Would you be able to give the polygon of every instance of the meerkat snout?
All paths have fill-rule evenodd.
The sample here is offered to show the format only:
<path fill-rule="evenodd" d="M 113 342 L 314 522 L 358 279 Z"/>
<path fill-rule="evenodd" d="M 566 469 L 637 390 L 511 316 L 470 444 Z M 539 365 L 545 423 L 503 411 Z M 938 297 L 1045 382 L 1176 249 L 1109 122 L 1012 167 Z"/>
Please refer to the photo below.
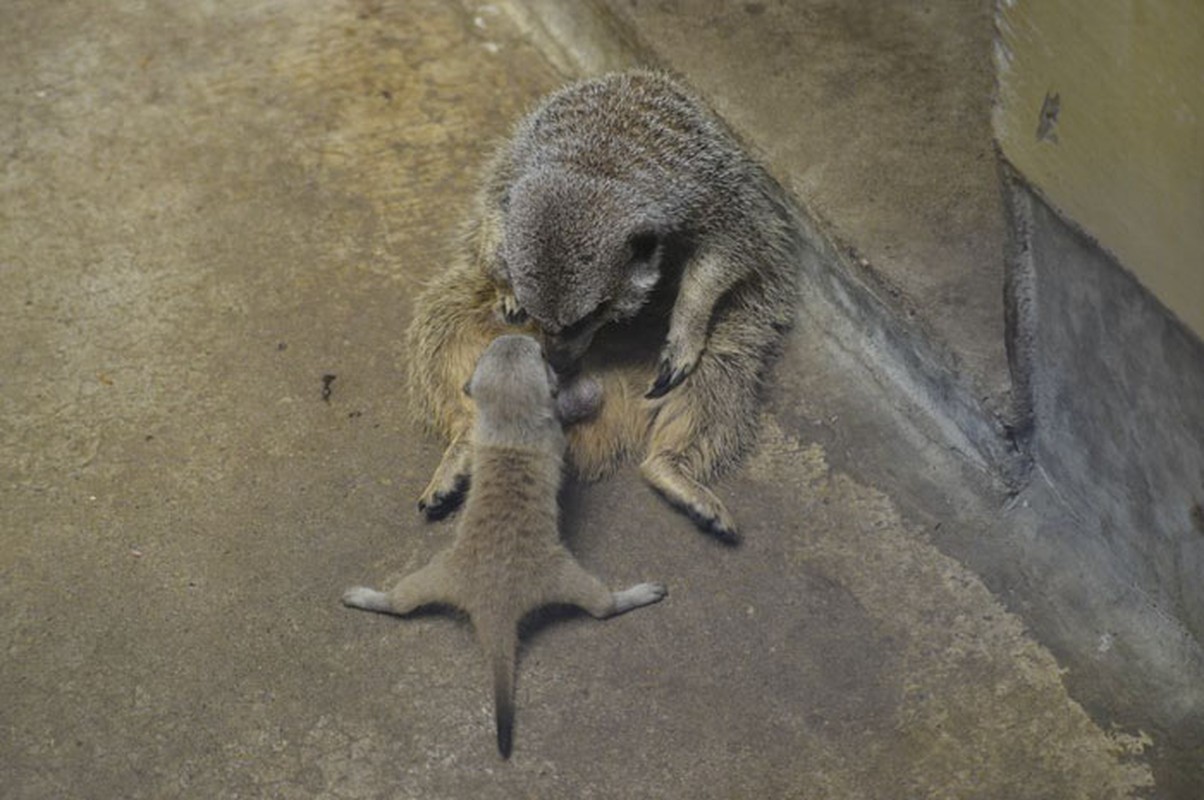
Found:
<path fill-rule="evenodd" d="M 547 357 L 558 371 L 566 371 L 581 358 L 597 330 L 608 323 L 630 319 L 644 306 L 660 278 L 660 260 L 665 229 L 657 204 L 628 184 L 584 174 L 536 170 L 513 186 L 505 212 L 499 261 L 502 278 L 509 282 L 518 305 L 512 315 L 521 313 L 534 321 L 543 335 Z"/>

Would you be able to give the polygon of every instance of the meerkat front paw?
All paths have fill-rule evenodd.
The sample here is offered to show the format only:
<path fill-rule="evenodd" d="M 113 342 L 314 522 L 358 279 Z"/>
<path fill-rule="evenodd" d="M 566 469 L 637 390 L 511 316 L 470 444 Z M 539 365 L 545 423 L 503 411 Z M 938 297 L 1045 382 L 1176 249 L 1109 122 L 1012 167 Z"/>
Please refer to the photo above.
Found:
<path fill-rule="evenodd" d="M 418 500 L 418 509 L 430 520 L 438 520 L 448 515 L 460 505 L 469 487 L 471 471 L 470 456 L 471 452 L 468 446 L 458 438 L 447 449 L 431 480 Z"/>
<path fill-rule="evenodd" d="M 528 316 L 519 303 L 516 297 L 511 291 L 499 290 L 498 298 L 495 308 L 497 314 L 507 325 L 521 325 L 527 322 Z"/>
<path fill-rule="evenodd" d="M 652 386 L 644 397 L 648 399 L 655 399 L 663 396 L 683 382 L 696 368 L 703 352 L 705 341 L 701 338 L 696 342 L 676 340 L 671 339 L 662 351 L 657 376 Z"/>
<path fill-rule="evenodd" d="M 466 474 L 454 474 L 450 475 L 436 474 L 419 499 L 417 508 L 430 520 L 439 520 L 456 510 L 463 500 L 469 487 L 470 477 Z"/>

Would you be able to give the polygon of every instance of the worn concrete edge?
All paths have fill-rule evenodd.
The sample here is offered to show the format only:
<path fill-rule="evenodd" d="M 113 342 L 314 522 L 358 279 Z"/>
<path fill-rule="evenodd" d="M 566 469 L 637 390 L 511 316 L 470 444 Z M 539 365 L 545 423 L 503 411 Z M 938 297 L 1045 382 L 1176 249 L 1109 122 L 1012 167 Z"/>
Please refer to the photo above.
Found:
<path fill-rule="evenodd" d="M 1022 487 L 1029 473 L 1030 458 L 1016 440 L 1015 431 L 1025 420 L 1013 407 L 1012 395 L 997 397 L 977 386 L 973 376 L 960 369 L 956 355 L 893 299 L 890 285 L 857 250 L 855 243 L 839 241 L 828 224 L 791 191 L 785 191 L 796 207 L 805 240 L 814 252 L 801 266 L 808 280 L 802 301 L 804 313 L 821 315 L 832 338 L 866 365 L 875 376 L 903 390 L 911 400 L 935 416 L 952 447 L 999 475 L 1013 492 Z M 643 66 L 674 72 L 631 28 L 596 0 L 566 4 L 551 0 L 509 0 L 502 6 L 566 78 Z M 756 142 L 734 129 L 755 154 L 759 151 Z"/>
<path fill-rule="evenodd" d="M 1161 572 L 1155 581 L 1138 579 L 1113 549 L 1125 537 L 1107 533 L 1101 519 L 1115 519 L 1090 498 L 1080 495 L 1049 467 L 1047 445 L 1049 414 L 1041 410 L 1040 391 L 1050 374 L 1039 358 L 1048 348 L 1039 305 L 1047 302 L 1048 286 L 1040 284 L 1039 275 L 1061 274 L 1057 261 L 1046 261 L 1043 273 L 1037 243 L 1042 218 L 1052 219 L 1082 246 L 1090 248 L 1100 267 L 1124 279 L 1129 291 L 1202 354 L 1204 343 L 1110 251 L 1005 159 L 1000 159 L 1010 236 L 1008 268 L 1014 278 L 1009 290 L 1009 359 L 1013 358 L 1018 402 L 1027 404 L 1030 418 L 1022 440 L 1034 463 L 1028 489 L 1004 509 L 1005 518 L 1015 521 L 1034 516 L 1025 510 L 1030 500 L 1042 502 L 1040 520 L 1019 521 L 1020 527 L 1037 533 L 1018 542 L 1023 556 L 1003 567 L 1010 580 L 1027 581 L 1032 588 L 1024 603 L 1042 607 L 1042 613 L 1024 615 L 1036 634 L 1070 670 L 1069 689 L 1099 723 L 1152 732 L 1164 759 L 1186 775 L 1204 776 L 1204 683 L 1204 643 L 1174 596 L 1164 593 Z M 1124 661 L 1108 661 L 1100 650 L 1114 642 L 1124 642 Z M 1173 539 L 1175 531 L 1138 525 L 1130 530 Z M 1080 583 L 1074 575 L 1091 575 L 1091 586 Z M 1122 492 L 1111 495 L 1126 503 Z M 1104 479 L 1092 474 L 1092 484 Z M 1089 389 L 1079 396 L 1095 396 Z"/>
<path fill-rule="evenodd" d="M 1027 460 L 1031 466 L 1032 440 L 1035 425 L 1033 387 L 1035 333 L 1037 325 L 1035 314 L 1035 268 L 1029 243 L 1033 222 L 1029 197 L 1021 190 L 1022 178 L 1004 156 L 996 142 L 995 151 L 1005 218 L 1004 288 L 1005 338 L 1006 355 L 1012 384 L 1012 438 L 1017 448 L 1030 456 Z"/>
<path fill-rule="evenodd" d="M 1117 269 L 1124 273 L 1160 311 L 1189 337 L 1204 344 L 1204 340 L 1177 314 L 1149 289 L 1131 269 L 1127 268 L 1115 253 L 1101 242 L 1098 237 L 1069 215 L 1040 187 L 1025 178 L 1019 168 L 998 150 L 998 143 L 996 147 L 1001 171 L 1005 202 L 1006 228 L 1009 235 L 1009 251 L 1006 266 L 1008 272 L 1016 271 L 1015 284 L 1006 290 L 1007 302 L 1018 304 L 1015 309 L 1017 330 L 1008 329 L 1009 340 L 1017 338 L 1016 345 L 1022 348 L 1017 366 L 1024 370 L 1031 361 L 1031 343 L 1021 341 L 1035 324 L 1030 312 L 1024 310 L 1024 306 L 1031 306 L 1034 299 L 1032 281 L 1034 267 L 1028 254 L 1026 242 L 1031 221 L 1031 201 L 1020 190 L 1025 190 L 1043 204 L 1079 237 L 1096 249 Z M 1013 366 L 1013 383 L 1019 378 Z"/>

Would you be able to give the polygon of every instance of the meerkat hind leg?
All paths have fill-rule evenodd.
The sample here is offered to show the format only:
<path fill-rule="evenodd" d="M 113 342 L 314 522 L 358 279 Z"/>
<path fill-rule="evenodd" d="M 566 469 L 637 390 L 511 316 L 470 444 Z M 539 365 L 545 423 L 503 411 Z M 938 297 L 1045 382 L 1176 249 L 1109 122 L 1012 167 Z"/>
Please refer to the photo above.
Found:
<path fill-rule="evenodd" d="M 430 482 L 423 492 L 418 502 L 418 508 L 428 519 L 435 520 L 440 519 L 455 510 L 463 499 L 470 481 L 471 463 L 471 449 L 464 434 L 454 439 L 447 448 Z"/>
<path fill-rule="evenodd" d="M 729 545 L 738 542 L 735 522 L 725 505 L 707 485 L 725 471 L 735 466 L 756 442 L 760 384 L 764 371 L 782 335 L 766 310 L 774 307 L 761 296 L 749 294 L 732 298 L 715 321 L 703 353 L 689 381 L 658 402 L 641 473 L 647 482 L 672 504 L 685 512 L 703 529 Z"/>
<path fill-rule="evenodd" d="M 364 587 L 352 587 L 343 594 L 342 601 L 347 606 L 375 612 L 399 615 L 405 615 L 422 606 L 440 603 L 453 603 L 454 599 L 448 593 L 448 576 L 442 563 L 437 560 L 401 579 L 389 592 L 382 592 Z"/>
<path fill-rule="evenodd" d="M 560 602 L 580 607 L 596 618 L 604 619 L 662 600 L 667 594 L 667 588 L 662 583 L 643 583 L 612 593 L 599 579 L 587 572 L 575 562 L 567 561 L 561 569 L 559 584 L 551 602 Z"/>
<path fill-rule="evenodd" d="M 652 487 L 673 505 L 686 513 L 697 525 L 726 543 L 735 544 L 738 540 L 735 520 L 717 495 L 705 486 L 684 473 L 666 453 L 656 453 L 644 461 L 640 468 L 642 475 Z"/>

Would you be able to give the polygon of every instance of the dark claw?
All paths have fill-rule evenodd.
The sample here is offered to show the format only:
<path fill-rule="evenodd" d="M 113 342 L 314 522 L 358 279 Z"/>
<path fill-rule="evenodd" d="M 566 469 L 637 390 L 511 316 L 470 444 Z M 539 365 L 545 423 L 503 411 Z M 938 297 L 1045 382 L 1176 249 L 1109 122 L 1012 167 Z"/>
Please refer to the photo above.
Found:
<path fill-rule="evenodd" d="M 430 521 L 436 521 L 444 518 L 457 509 L 463 502 L 470 480 L 465 476 L 458 476 L 453 488 L 449 491 L 436 493 L 429 504 L 422 500 L 418 501 L 418 509 Z"/>
<path fill-rule="evenodd" d="M 655 399 L 663 396 L 684 381 L 687 373 L 683 370 L 672 370 L 668 362 L 661 362 L 658 375 L 653 385 L 645 395 L 645 399 Z"/>
<path fill-rule="evenodd" d="M 706 522 L 701 526 L 704 532 L 711 536 L 720 544 L 729 547 L 738 547 L 741 543 L 741 537 L 737 532 L 729 529 L 714 520 L 711 520 Z"/>
<path fill-rule="evenodd" d="M 693 508 L 686 506 L 684 509 L 686 514 L 702 532 L 714 538 L 718 543 L 727 547 L 736 547 L 740 545 L 741 539 L 738 533 L 721 524 L 718 519 L 704 514 Z"/>
<path fill-rule="evenodd" d="M 503 317 L 506 324 L 514 326 L 525 324 L 528 319 L 527 313 L 523 308 L 518 308 L 512 311 L 508 310 L 503 310 Z"/>

